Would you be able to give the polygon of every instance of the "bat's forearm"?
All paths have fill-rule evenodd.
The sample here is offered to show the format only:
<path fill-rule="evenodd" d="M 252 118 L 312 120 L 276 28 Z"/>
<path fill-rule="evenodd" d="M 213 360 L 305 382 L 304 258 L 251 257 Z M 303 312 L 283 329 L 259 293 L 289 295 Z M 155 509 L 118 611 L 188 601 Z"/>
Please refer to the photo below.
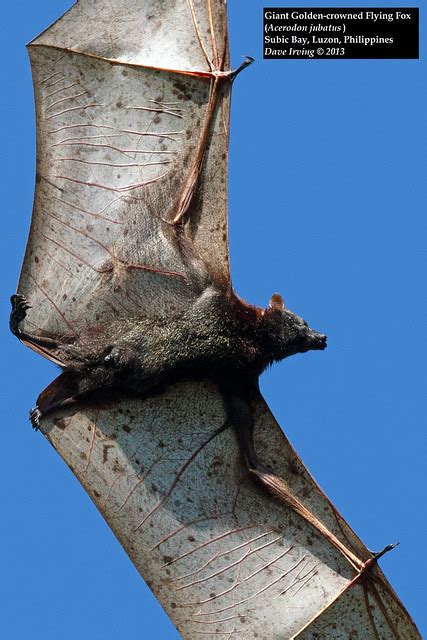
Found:
<path fill-rule="evenodd" d="M 363 564 L 334 534 L 329 531 L 325 525 L 314 517 L 310 511 L 294 494 L 286 481 L 259 462 L 253 442 L 253 433 L 254 423 L 250 399 L 250 388 L 248 391 L 234 392 L 228 388 L 223 388 L 222 392 L 227 416 L 236 434 L 243 462 L 252 480 L 266 492 L 299 515 L 327 538 L 332 545 L 339 549 L 342 554 L 360 570 Z"/>

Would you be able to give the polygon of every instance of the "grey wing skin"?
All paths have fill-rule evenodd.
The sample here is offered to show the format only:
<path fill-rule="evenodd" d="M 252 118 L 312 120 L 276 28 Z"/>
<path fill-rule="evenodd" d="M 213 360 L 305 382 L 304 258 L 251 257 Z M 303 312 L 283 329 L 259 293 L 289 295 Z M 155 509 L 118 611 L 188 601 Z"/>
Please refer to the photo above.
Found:
<path fill-rule="evenodd" d="M 229 82 L 219 82 L 217 74 L 228 70 L 228 51 L 224 3 L 165 2 L 165 21 L 151 22 L 151 2 L 127 5 L 135 29 L 125 53 L 125 34 L 116 20 L 120 2 L 102 3 L 82 0 L 30 45 L 37 114 L 37 170 L 35 200 L 30 235 L 17 292 L 30 308 L 20 324 L 21 341 L 55 362 L 62 363 L 56 344 L 107 338 L 110 324 L 136 318 L 158 318 L 180 315 L 197 297 L 211 279 L 229 287 L 227 220 L 227 166 Z M 99 28 L 105 32 L 94 45 L 89 36 Z M 169 29 L 170 46 L 165 48 L 164 29 Z"/>
<path fill-rule="evenodd" d="M 345 640 L 420 640 L 421 636 L 377 565 L 359 567 L 301 516 L 257 488 L 243 467 L 237 441 L 227 423 L 222 399 L 214 385 L 193 382 L 169 387 L 164 394 L 144 400 L 137 399 L 106 406 L 93 405 L 66 412 L 42 423 L 43 431 L 83 485 L 136 566 L 177 627 L 183 640 L 249 639 Z M 258 395 L 253 398 L 254 442 L 263 464 L 285 479 L 294 495 L 304 502 L 309 511 L 364 564 L 372 555 L 352 531 L 310 475 L 281 430 L 263 399 Z"/>

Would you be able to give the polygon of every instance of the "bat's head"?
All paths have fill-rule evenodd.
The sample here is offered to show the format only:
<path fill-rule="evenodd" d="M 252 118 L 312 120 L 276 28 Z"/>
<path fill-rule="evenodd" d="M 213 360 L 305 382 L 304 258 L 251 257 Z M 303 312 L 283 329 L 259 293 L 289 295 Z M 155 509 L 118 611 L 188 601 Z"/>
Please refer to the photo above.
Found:
<path fill-rule="evenodd" d="M 306 321 L 286 308 L 282 297 L 276 293 L 271 297 L 268 308 L 265 310 L 264 317 L 265 327 L 267 330 L 272 355 L 274 360 L 279 360 L 298 353 L 303 353 L 310 350 L 324 350 L 327 345 L 327 336 L 319 333 L 311 329 L 308 325 Z"/>

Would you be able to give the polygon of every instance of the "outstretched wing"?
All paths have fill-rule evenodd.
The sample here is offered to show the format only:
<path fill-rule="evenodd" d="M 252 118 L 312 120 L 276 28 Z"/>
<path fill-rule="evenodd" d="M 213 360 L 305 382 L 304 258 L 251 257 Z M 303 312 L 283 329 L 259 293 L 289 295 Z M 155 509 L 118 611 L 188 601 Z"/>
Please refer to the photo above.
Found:
<path fill-rule="evenodd" d="M 35 202 L 30 236 L 18 289 L 32 307 L 22 327 L 25 333 L 38 337 L 88 337 L 107 328 L 111 320 L 179 314 L 199 292 L 198 271 L 204 271 L 226 287 L 229 282 L 227 222 L 227 161 L 229 100 L 228 51 L 225 3 L 221 0 L 166 0 L 162 1 L 82 0 L 29 46 L 35 89 L 37 121 L 37 168 Z M 55 358 L 54 350 L 46 347 L 43 354 Z"/>
<path fill-rule="evenodd" d="M 70 411 L 43 420 L 42 430 L 83 485 L 136 566 L 177 627 L 184 640 L 229 638 L 233 640 L 313 639 L 421 640 L 417 629 L 368 551 L 322 492 L 291 447 L 261 396 L 254 398 L 255 445 L 262 462 L 286 480 L 292 492 L 343 546 L 343 551 L 292 509 L 283 505 L 255 486 L 244 470 L 233 430 L 227 427 L 221 396 L 214 386 L 200 383 L 177 385 L 158 397 Z"/>

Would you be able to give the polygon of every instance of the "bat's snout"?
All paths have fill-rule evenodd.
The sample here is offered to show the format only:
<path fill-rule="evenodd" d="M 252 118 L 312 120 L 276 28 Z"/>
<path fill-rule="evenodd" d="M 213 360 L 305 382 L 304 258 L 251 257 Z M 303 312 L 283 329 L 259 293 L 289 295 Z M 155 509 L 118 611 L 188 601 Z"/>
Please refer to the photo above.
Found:
<path fill-rule="evenodd" d="M 324 350 L 327 345 L 327 335 L 319 333 L 311 329 L 307 329 L 306 334 L 306 342 L 308 350 Z"/>

